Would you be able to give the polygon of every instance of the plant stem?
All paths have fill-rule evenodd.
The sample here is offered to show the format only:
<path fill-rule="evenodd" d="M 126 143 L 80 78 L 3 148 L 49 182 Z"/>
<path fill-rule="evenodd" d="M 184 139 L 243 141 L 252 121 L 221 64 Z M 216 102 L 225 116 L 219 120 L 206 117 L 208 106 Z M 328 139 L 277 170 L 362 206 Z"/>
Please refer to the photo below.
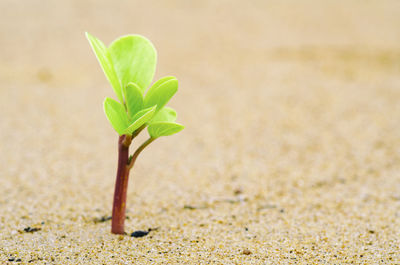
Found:
<path fill-rule="evenodd" d="M 124 227 L 126 208 L 126 203 L 128 184 L 130 170 L 133 166 L 139 154 L 152 142 L 157 138 L 150 138 L 141 145 L 134 153 L 130 159 L 129 156 L 129 147 L 131 143 L 132 138 L 138 134 L 133 136 L 129 135 L 123 135 L 119 137 L 118 144 L 118 165 L 117 172 L 114 195 L 112 215 L 112 223 L 111 232 L 115 234 L 125 234 Z"/>
<path fill-rule="evenodd" d="M 126 206 L 126 202 L 128 182 L 130 168 L 128 167 L 129 153 L 129 147 L 131 143 L 132 137 L 128 135 L 123 135 L 119 137 L 118 146 L 119 155 L 118 158 L 118 164 L 114 195 L 112 217 L 112 225 L 111 232 L 115 234 L 124 234 L 124 226 Z"/>
<path fill-rule="evenodd" d="M 147 140 L 140 146 L 138 148 L 134 153 L 132 156 L 128 165 L 128 170 L 130 170 L 133 166 L 138 156 L 149 144 L 153 142 L 156 138 L 150 138 Z"/>
<path fill-rule="evenodd" d="M 148 125 L 144 124 L 136 130 L 132 135 L 132 139 L 136 137 L 136 136 Z"/>

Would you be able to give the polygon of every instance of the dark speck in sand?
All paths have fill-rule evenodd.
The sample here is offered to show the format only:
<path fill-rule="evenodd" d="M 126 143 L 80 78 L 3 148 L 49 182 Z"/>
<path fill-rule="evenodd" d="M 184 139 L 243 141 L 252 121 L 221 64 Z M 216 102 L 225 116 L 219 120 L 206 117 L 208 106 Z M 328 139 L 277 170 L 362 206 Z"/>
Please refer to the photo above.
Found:
<path fill-rule="evenodd" d="M 103 216 L 99 218 L 94 218 L 94 222 L 97 223 L 105 222 L 110 220 L 113 218 L 110 216 Z"/>
<path fill-rule="evenodd" d="M 135 231 L 131 233 L 131 237 L 136 237 L 134 238 L 143 237 L 149 234 L 149 232 L 154 231 L 159 229 L 157 228 L 150 228 L 146 231 L 140 230 Z"/>
<path fill-rule="evenodd" d="M 29 227 L 24 228 L 24 232 L 31 233 L 36 232 L 41 230 L 41 228 L 34 228 L 27 226 Z"/>

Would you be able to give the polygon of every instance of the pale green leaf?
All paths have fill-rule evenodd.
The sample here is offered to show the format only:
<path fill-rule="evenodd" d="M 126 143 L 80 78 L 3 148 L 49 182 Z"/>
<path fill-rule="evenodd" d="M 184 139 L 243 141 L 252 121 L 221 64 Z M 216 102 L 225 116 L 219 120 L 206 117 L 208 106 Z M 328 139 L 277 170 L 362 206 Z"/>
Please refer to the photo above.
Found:
<path fill-rule="evenodd" d="M 147 108 L 142 110 L 135 114 L 135 115 L 132 119 L 133 122 L 129 126 L 124 132 L 124 134 L 131 134 L 140 127 L 147 122 L 154 116 L 157 106 L 152 106 L 154 107 Z"/>
<path fill-rule="evenodd" d="M 127 128 L 129 124 L 127 114 L 122 104 L 121 104 L 115 100 L 110 98 L 106 98 L 104 101 L 104 110 L 107 117 L 113 128 L 117 131 L 119 135 L 123 135 L 124 134 L 124 130 Z"/>
<path fill-rule="evenodd" d="M 178 80 L 174 77 L 164 77 L 156 82 L 149 90 L 145 96 L 144 101 L 144 107 L 147 107 L 157 105 L 157 111 L 158 111 L 163 108 L 166 104 L 172 97 L 177 91 L 178 87 Z"/>
<path fill-rule="evenodd" d="M 177 114 L 175 110 L 169 107 L 164 107 L 158 112 L 157 112 L 151 120 L 150 123 L 161 122 L 173 122 L 176 120 L 177 116 Z"/>
<path fill-rule="evenodd" d="M 158 80 L 152 85 L 153 89 L 159 86 L 163 83 L 170 80 L 175 79 L 177 78 L 173 76 L 167 76 L 165 77 L 164 77 Z"/>
<path fill-rule="evenodd" d="M 184 126 L 180 124 L 172 122 L 157 122 L 149 125 L 148 128 L 149 135 L 153 138 L 157 138 L 163 136 L 168 136 L 176 133 L 184 129 Z"/>
<path fill-rule="evenodd" d="M 143 93 L 150 84 L 154 76 L 156 66 L 157 56 L 156 51 L 152 43 L 144 37 L 139 35 L 128 35 L 117 39 L 109 46 L 109 50 L 114 67 L 114 68 L 123 88 L 124 89 L 128 83 L 132 82 L 138 85 Z"/>
<path fill-rule="evenodd" d="M 97 38 L 86 32 L 86 36 L 99 62 L 101 66 L 103 71 L 112 87 L 120 102 L 123 103 L 123 99 L 120 81 L 119 80 L 114 68 L 109 52 L 105 45 L 99 40 Z"/>
<path fill-rule="evenodd" d="M 129 83 L 126 88 L 126 103 L 128 111 L 128 114 L 132 117 L 139 111 L 143 108 L 143 95 L 139 87 L 134 83 Z"/>

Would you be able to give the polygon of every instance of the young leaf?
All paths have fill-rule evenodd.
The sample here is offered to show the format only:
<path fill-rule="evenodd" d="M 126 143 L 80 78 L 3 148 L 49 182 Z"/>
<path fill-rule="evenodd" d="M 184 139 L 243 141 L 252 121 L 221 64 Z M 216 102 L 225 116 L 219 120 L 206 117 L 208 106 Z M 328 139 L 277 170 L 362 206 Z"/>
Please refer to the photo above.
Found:
<path fill-rule="evenodd" d="M 123 135 L 124 134 L 124 130 L 128 127 L 129 124 L 127 114 L 125 111 L 124 107 L 118 102 L 113 99 L 107 97 L 104 101 L 104 110 L 107 117 L 112 126 L 119 134 L 119 135 Z"/>
<path fill-rule="evenodd" d="M 144 101 L 144 107 L 148 107 L 150 106 L 157 105 L 157 111 L 158 111 L 164 107 L 165 105 L 172 97 L 177 91 L 178 87 L 178 80 L 174 77 L 164 77 L 155 83 L 149 90 L 145 96 Z"/>
<path fill-rule="evenodd" d="M 148 126 L 148 131 L 149 133 L 152 138 L 157 138 L 163 136 L 168 136 L 176 133 L 184 129 L 184 126 L 180 124 L 172 122 L 155 122 L 157 123 L 153 123 Z"/>
<path fill-rule="evenodd" d="M 170 80 L 175 79 L 177 79 L 173 76 L 168 76 L 164 77 L 156 81 L 156 82 L 151 86 L 155 88 L 159 86 L 163 83 Z"/>
<path fill-rule="evenodd" d="M 142 93 L 140 89 L 136 84 L 131 82 L 127 85 L 126 90 L 126 101 L 128 112 L 131 118 L 132 117 L 140 110 L 143 108 L 143 97 Z"/>
<path fill-rule="evenodd" d="M 142 110 L 135 114 L 136 115 L 132 118 L 133 122 L 129 126 L 128 128 L 124 130 L 124 134 L 131 134 L 140 127 L 147 122 L 154 116 L 156 109 L 157 106 L 152 106 L 154 107 L 147 108 Z"/>
<path fill-rule="evenodd" d="M 177 114 L 175 110 L 169 107 L 164 107 L 151 119 L 150 124 L 152 123 L 159 122 L 173 122 L 176 120 L 177 116 Z"/>
<path fill-rule="evenodd" d="M 143 93 L 150 84 L 154 76 L 156 65 L 157 56 L 155 48 L 149 40 L 139 35 L 128 35 L 115 40 L 108 48 L 117 75 L 123 88 L 124 89 L 128 83 L 132 82 L 138 85 Z"/>
<path fill-rule="evenodd" d="M 86 36 L 105 74 L 120 102 L 123 103 L 123 99 L 120 81 L 119 80 L 114 68 L 110 55 L 105 45 L 99 40 L 98 39 L 87 32 L 86 31 Z"/>

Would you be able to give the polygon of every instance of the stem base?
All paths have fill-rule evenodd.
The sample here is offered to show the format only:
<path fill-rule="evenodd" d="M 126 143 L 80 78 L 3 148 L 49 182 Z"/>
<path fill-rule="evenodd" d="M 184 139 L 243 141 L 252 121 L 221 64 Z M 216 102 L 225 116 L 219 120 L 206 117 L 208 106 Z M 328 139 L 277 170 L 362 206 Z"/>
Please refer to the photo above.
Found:
<path fill-rule="evenodd" d="M 124 227 L 126 209 L 127 187 L 128 189 L 129 172 L 130 170 L 128 166 L 129 158 L 129 150 L 130 140 L 124 135 L 119 137 L 118 146 L 119 153 L 118 160 L 118 166 L 115 187 L 113 204 L 112 217 L 112 223 L 111 232 L 115 234 L 125 234 Z"/>

